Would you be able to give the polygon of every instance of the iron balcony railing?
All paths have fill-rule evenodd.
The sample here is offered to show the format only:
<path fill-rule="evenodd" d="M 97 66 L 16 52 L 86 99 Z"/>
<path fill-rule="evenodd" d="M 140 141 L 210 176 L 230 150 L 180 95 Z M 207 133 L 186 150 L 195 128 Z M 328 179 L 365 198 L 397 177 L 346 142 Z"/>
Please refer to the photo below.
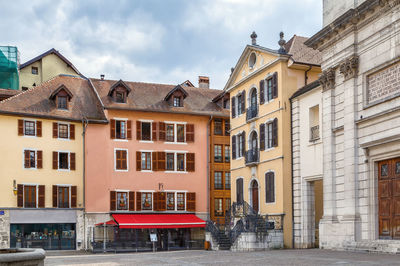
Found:
<path fill-rule="evenodd" d="M 248 165 L 257 164 L 259 161 L 259 149 L 252 149 L 245 152 L 245 161 L 246 165 Z"/>
<path fill-rule="evenodd" d="M 258 107 L 256 106 L 250 106 L 250 107 L 246 109 L 246 121 L 248 121 L 258 116 Z"/>
<path fill-rule="evenodd" d="M 319 139 L 319 125 L 317 125 L 310 128 L 310 141 L 314 141 Z"/>

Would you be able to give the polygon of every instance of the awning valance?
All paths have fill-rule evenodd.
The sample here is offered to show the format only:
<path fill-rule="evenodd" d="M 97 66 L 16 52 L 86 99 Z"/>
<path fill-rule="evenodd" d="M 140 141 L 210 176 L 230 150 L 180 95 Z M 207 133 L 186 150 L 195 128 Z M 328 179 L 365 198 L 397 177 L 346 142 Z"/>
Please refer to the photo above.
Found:
<path fill-rule="evenodd" d="M 110 220 L 106 222 L 105 221 L 105 225 L 112 226 L 116 226 L 117 224 L 114 220 Z M 94 225 L 96 226 L 104 226 L 104 223 L 98 223 L 96 224 Z"/>
<path fill-rule="evenodd" d="M 206 222 L 193 214 L 113 214 L 112 216 L 118 224 L 120 228 L 132 228 L 136 229 L 147 228 L 186 228 L 205 227 Z"/>

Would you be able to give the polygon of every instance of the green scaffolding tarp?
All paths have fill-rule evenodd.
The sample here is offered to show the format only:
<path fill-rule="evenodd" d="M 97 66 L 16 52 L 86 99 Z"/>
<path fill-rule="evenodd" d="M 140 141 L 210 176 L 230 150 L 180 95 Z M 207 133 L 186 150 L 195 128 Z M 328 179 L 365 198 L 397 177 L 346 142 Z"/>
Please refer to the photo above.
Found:
<path fill-rule="evenodd" d="M 4 46 L 0 46 L 0 88 L 5 89 L 19 90 L 19 86 L 18 57 L 18 51 L 16 47 Z"/>

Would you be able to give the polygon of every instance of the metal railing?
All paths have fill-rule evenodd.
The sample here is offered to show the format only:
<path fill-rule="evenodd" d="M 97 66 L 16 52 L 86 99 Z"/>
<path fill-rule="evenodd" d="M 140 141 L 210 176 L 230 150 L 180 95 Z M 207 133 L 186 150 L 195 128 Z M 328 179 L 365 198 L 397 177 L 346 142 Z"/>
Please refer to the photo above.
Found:
<path fill-rule="evenodd" d="M 310 141 L 314 141 L 318 139 L 319 139 L 319 125 L 317 125 L 310 128 Z"/>
<path fill-rule="evenodd" d="M 250 107 L 246 109 L 246 121 L 250 120 L 257 117 L 258 115 L 258 107 L 256 106 L 250 106 Z"/>
<path fill-rule="evenodd" d="M 246 165 L 255 164 L 259 162 L 259 149 L 252 149 L 245 152 L 245 161 Z"/>

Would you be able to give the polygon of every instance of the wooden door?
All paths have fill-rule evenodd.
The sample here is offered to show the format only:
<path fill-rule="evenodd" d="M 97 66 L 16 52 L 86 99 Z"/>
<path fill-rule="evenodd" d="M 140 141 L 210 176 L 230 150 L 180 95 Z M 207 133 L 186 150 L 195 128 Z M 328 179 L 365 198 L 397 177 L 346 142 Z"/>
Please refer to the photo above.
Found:
<path fill-rule="evenodd" d="M 379 213 L 379 238 L 384 239 L 400 239 L 400 158 L 395 159 L 378 162 L 378 191 Z"/>
<path fill-rule="evenodd" d="M 257 214 L 259 209 L 258 190 L 258 185 L 257 181 L 254 180 L 252 183 L 252 205 L 253 209 Z"/>

